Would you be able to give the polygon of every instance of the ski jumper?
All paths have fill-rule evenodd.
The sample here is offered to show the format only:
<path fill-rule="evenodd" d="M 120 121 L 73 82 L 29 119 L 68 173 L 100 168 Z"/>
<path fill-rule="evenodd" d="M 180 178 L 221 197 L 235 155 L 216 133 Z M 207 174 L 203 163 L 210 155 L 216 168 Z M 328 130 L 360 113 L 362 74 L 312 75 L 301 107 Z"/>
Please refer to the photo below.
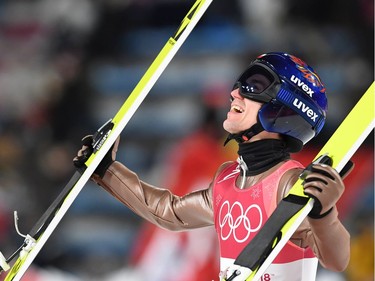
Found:
<path fill-rule="evenodd" d="M 221 271 L 225 271 L 234 261 L 246 245 L 254 238 L 276 207 L 277 203 L 277 192 L 280 180 L 283 174 L 287 171 L 294 168 L 302 168 L 303 166 L 297 161 L 289 160 L 268 176 L 253 186 L 243 189 L 236 187 L 236 180 L 240 173 L 238 163 L 234 163 L 226 167 L 216 178 L 213 189 L 213 196 L 214 220 L 220 246 L 220 267 Z M 289 241 L 273 262 L 269 267 L 264 275 L 262 280 L 275 281 L 283 280 L 294 281 L 311 281 L 315 280 L 318 261 L 310 247 L 302 248 Z"/>

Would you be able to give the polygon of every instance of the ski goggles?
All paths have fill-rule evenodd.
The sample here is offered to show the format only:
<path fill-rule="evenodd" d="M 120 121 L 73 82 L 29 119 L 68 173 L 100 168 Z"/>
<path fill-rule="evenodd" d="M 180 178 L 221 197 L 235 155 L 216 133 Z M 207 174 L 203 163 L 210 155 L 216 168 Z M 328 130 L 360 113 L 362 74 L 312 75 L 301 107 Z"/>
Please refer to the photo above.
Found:
<path fill-rule="evenodd" d="M 254 63 L 247 69 L 242 73 L 235 83 L 232 90 L 239 89 L 239 92 L 242 97 L 253 100 L 258 102 L 267 103 L 276 97 L 281 84 L 280 78 L 270 69 L 266 66 L 258 63 Z"/>

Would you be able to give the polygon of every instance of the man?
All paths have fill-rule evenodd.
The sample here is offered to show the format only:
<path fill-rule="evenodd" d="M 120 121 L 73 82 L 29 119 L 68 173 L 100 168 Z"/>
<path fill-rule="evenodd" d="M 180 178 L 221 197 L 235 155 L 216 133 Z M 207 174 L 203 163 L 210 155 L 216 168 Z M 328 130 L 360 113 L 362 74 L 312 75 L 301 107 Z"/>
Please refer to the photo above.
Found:
<path fill-rule="evenodd" d="M 214 226 L 218 235 L 220 247 L 220 268 L 223 275 L 241 251 L 256 234 L 275 208 L 278 202 L 285 196 L 304 168 L 300 163 L 290 159 L 290 153 L 300 151 L 307 142 L 319 133 L 325 122 L 327 106 L 324 86 L 315 71 L 303 61 L 293 56 L 283 53 L 268 53 L 257 57 L 237 80 L 230 95 L 232 104 L 222 127 L 229 133 L 227 141 L 234 139 L 239 143 L 238 161 L 222 163 L 209 186 L 181 197 L 173 194 L 167 189 L 158 188 L 141 181 L 136 174 L 115 160 L 118 141 L 99 166 L 92 178 L 98 184 L 140 216 L 161 227 L 177 231 L 209 226 Z M 336 204 L 344 190 L 344 184 L 338 173 L 327 165 L 315 164 L 304 181 L 304 192 L 315 198 L 316 204 L 311 212 L 267 270 L 262 279 L 267 280 L 315 280 L 317 263 L 331 270 L 341 271 L 346 268 L 349 258 L 349 235 L 339 220 Z M 85 137 L 83 146 L 74 160 L 76 167 L 82 167 L 91 153 L 91 137 Z"/>

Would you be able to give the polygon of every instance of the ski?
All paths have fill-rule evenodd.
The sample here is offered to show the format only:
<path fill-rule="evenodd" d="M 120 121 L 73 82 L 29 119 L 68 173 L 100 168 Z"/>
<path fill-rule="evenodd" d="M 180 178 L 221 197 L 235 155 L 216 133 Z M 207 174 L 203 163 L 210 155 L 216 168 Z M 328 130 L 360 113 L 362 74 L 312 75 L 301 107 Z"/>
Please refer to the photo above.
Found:
<path fill-rule="evenodd" d="M 114 143 L 151 89 L 198 22 L 213 0 L 197 0 L 184 18 L 173 36 L 170 37 L 155 59 L 147 70 L 114 117 L 102 126 L 94 135 L 94 141 L 93 143 L 94 151 L 90 157 L 86 162 L 86 169 L 83 171 L 76 171 L 72 177 L 57 197 L 33 227 L 30 232 L 26 235 L 21 234 L 18 230 L 17 220 L 19 220 L 15 211 L 15 226 L 18 234 L 25 238 L 21 246 L 12 254 L 7 259 L 0 251 L 0 266 L 1 271 L 9 271 L 4 280 L 7 281 L 15 281 L 20 280 L 44 245 L 91 176 L 101 161 Z M 17 257 L 12 266 L 9 264 Z"/>
<path fill-rule="evenodd" d="M 246 246 L 235 260 L 233 265 L 227 270 L 227 277 L 223 277 L 221 281 L 253 281 L 260 280 L 267 269 L 312 209 L 314 204 L 314 199 L 304 194 L 302 186 L 304 178 L 304 172 L 300 177 L 286 196 L 278 205 L 270 217 L 252 241 Z M 312 163 L 325 163 L 330 165 L 339 172 L 343 172 L 351 165 L 350 159 L 373 129 L 375 124 L 375 83 L 374 81 L 368 89 L 317 155 Z M 309 170 L 310 165 L 305 169 Z"/>

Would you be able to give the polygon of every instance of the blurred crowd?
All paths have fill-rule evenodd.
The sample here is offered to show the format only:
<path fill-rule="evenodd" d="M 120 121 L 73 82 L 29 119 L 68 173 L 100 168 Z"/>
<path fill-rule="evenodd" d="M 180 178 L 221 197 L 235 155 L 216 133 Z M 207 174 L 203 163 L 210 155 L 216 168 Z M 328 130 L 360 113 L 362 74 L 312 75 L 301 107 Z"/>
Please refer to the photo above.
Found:
<path fill-rule="evenodd" d="M 18 211 L 20 232 L 26 234 L 59 193 L 74 172 L 72 162 L 82 137 L 93 132 L 115 114 L 192 5 L 192 1 L 162 0 L 0 0 L 0 251 L 7 257 L 24 241 L 14 230 L 13 211 Z M 215 169 L 223 159 L 236 159 L 236 150 L 222 147 L 224 135 L 221 124 L 229 104 L 228 94 L 236 77 L 256 55 L 270 51 L 285 51 L 303 58 L 320 74 L 327 88 L 329 109 L 327 125 L 319 137 L 309 145 L 310 152 L 294 156 L 306 164 L 329 137 L 374 79 L 374 3 L 370 0 L 327 1 L 319 0 L 233 0 L 213 2 L 203 17 L 124 130 L 118 158 L 147 181 L 172 188 L 179 194 L 207 184 Z M 218 263 L 213 229 L 187 234 L 168 233 L 154 228 L 141 220 L 99 188 L 88 182 L 24 278 L 33 281 L 53 280 L 154 281 L 215 280 Z M 319 269 L 318 281 L 374 280 L 374 148 L 373 132 L 353 158 L 357 169 L 347 178 L 347 191 L 340 202 L 339 211 L 352 236 L 352 259 L 345 273 L 332 273 Z M 207 166 L 207 171 L 194 171 L 191 162 L 193 157 Z"/>

